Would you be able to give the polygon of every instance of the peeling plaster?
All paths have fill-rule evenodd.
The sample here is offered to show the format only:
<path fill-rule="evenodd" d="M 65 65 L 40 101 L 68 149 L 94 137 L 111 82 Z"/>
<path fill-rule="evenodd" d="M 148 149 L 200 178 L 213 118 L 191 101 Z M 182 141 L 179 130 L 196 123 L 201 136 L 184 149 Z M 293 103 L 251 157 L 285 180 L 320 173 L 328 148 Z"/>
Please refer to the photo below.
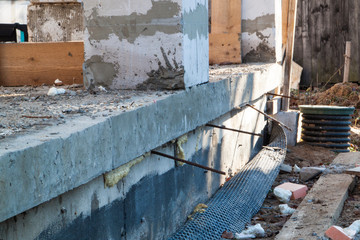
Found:
<path fill-rule="evenodd" d="M 120 40 L 126 39 L 129 43 L 134 43 L 139 36 L 153 36 L 157 32 L 162 32 L 168 34 L 172 34 L 181 32 L 180 16 L 181 8 L 178 3 L 169 1 L 162 1 L 158 2 L 152 1 L 152 7 L 148 10 L 146 14 L 132 13 L 130 15 L 122 16 L 99 16 L 97 8 L 94 8 L 91 15 L 90 15 L 86 24 L 90 35 L 90 39 L 97 40 L 102 40 L 108 38 L 110 34 L 114 34 L 118 36 Z"/>
<path fill-rule="evenodd" d="M 242 19 L 242 32 L 247 32 L 251 34 L 254 33 L 264 30 L 268 28 L 275 28 L 275 14 L 266 14 L 268 15 L 260 16 L 252 20 L 248 19 Z"/>

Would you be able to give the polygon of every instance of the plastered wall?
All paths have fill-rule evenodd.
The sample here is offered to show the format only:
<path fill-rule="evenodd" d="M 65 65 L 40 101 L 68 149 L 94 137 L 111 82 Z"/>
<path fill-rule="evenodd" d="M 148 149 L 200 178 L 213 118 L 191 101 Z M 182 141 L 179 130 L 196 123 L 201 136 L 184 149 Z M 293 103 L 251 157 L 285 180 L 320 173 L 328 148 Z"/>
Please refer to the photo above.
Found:
<path fill-rule="evenodd" d="M 106 1 L 84 0 L 85 26 L 85 50 L 84 79 L 87 88 L 97 85 L 101 85 L 116 89 L 181 89 L 208 81 L 208 69 L 207 0 L 166 0 L 156 1 L 146 0 L 126 1 L 104 0 Z"/>
<path fill-rule="evenodd" d="M 242 56 L 244 63 L 255 62 L 275 62 L 280 60 L 281 56 L 281 14 L 282 16 L 281 7 L 281 0 L 243 0 L 242 3 Z"/>

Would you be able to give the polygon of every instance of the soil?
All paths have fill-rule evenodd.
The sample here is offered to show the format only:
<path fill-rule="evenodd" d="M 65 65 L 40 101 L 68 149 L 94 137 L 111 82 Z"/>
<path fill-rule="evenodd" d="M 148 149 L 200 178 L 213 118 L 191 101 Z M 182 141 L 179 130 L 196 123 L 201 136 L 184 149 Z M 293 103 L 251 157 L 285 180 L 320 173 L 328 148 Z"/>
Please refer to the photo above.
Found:
<path fill-rule="evenodd" d="M 298 109 L 298 105 L 325 105 L 348 106 L 353 106 L 356 108 L 352 123 L 351 132 L 351 151 L 360 151 L 360 127 L 358 126 L 360 118 L 360 88 L 358 84 L 350 83 L 339 83 L 324 91 L 318 89 L 299 92 L 292 92 L 292 96 L 296 98 L 291 100 L 290 104 L 292 109 Z M 289 147 L 287 155 L 284 163 L 292 166 L 296 165 L 301 167 L 329 165 L 337 155 L 325 148 L 310 146 L 305 143 L 301 143 L 294 147 Z M 257 239 L 275 239 L 275 237 L 280 231 L 285 223 L 290 217 L 281 215 L 278 207 L 281 202 L 277 200 L 272 191 L 270 191 L 260 211 L 253 218 L 251 222 L 252 226 L 260 222 L 266 233 L 266 237 Z M 360 185 L 358 180 L 357 183 L 346 201 L 341 215 L 336 225 L 340 226 L 344 228 L 349 226 L 355 221 L 360 219 Z M 280 184 L 284 182 L 290 182 L 308 185 L 309 191 L 320 176 L 307 182 L 300 181 L 298 173 L 282 173 L 281 171 L 273 185 L 272 189 Z M 301 202 L 301 200 L 293 200 L 287 205 L 296 209 Z M 360 234 L 358 234 L 355 239 L 360 239 Z"/>
<path fill-rule="evenodd" d="M 345 228 L 351 225 L 354 221 L 359 220 L 360 220 L 360 186 L 359 181 L 357 178 L 357 183 L 353 190 L 349 195 L 348 199 L 345 202 L 343 210 L 339 219 L 336 225 Z M 358 234 L 356 238 L 358 240 L 360 239 L 360 234 Z"/>
<path fill-rule="evenodd" d="M 58 86 L 66 90 L 65 94 L 52 96 L 47 95 L 48 91 L 51 86 L 27 87 L 0 87 L 0 143 L 10 137 L 14 137 L 20 134 L 24 134 L 54 125 L 66 125 L 67 120 L 82 116 L 87 116 L 90 118 L 95 118 L 99 116 L 110 116 L 117 113 L 129 111 L 147 104 L 154 102 L 165 97 L 170 94 L 174 93 L 174 91 L 137 91 L 127 90 L 115 91 L 96 89 L 90 92 L 83 89 L 83 85 Z"/>
<path fill-rule="evenodd" d="M 266 232 L 266 237 L 256 239 L 264 239 L 268 240 L 275 239 L 275 237 L 280 231 L 285 223 L 292 215 L 286 216 L 281 214 L 278 205 L 283 204 L 275 196 L 272 191 L 277 186 L 285 182 L 290 182 L 294 183 L 305 184 L 310 190 L 319 177 L 313 179 L 306 182 L 301 181 L 299 178 L 299 173 L 286 173 L 280 172 L 273 185 L 261 209 L 253 218 L 250 225 L 254 225 L 260 223 Z M 296 165 L 300 167 L 314 166 L 329 165 L 337 155 L 335 153 L 325 148 L 311 146 L 304 143 L 301 143 L 294 147 L 289 147 L 289 149 L 284 163 L 292 166 Z M 298 199 L 296 200 L 292 200 L 288 203 L 289 207 L 296 209 L 303 199 Z"/>

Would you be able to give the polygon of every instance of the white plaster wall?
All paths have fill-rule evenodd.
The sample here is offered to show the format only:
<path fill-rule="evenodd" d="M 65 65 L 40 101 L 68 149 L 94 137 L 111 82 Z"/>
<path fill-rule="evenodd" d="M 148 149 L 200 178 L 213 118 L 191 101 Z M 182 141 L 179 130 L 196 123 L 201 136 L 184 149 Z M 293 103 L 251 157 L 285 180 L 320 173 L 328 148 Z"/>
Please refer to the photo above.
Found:
<path fill-rule="evenodd" d="M 274 26 L 264 29 L 260 29 L 258 32 L 263 35 L 266 36 L 266 40 L 262 39 L 258 37 L 256 32 L 247 32 L 244 28 L 242 34 L 242 57 L 246 56 L 250 51 L 257 48 L 261 42 L 265 43 L 268 46 L 275 49 L 275 55 L 276 61 L 280 61 L 281 57 L 282 39 L 281 40 L 282 31 L 282 27 L 281 18 L 282 14 L 281 5 L 281 0 L 242 0 L 242 20 L 255 20 L 263 16 L 270 15 L 274 15 Z"/>
<path fill-rule="evenodd" d="M 110 87 L 114 89 L 133 89 L 139 84 L 148 79 L 148 73 L 159 68 L 158 62 L 165 66 L 165 61 L 160 50 L 161 46 L 167 54 L 168 52 L 169 63 L 175 67 L 174 60 L 179 67 L 184 67 L 185 72 L 184 77 L 185 87 L 189 87 L 209 81 L 208 80 L 208 58 L 209 52 L 207 31 L 205 35 L 200 33 L 196 37 L 181 33 L 181 26 L 179 33 L 169 34 L 158 32 L 152 36 L 139 35 L 133 44 L 125 39 L 119 39 L 115 34 L 111 34 L 100 40 L 92 40 L 86 22 L 93 18 L 95 10 L 98 17 L 129 16 L 132 14 L 143 15 L 147 14 L 152 7 L 154 2 L 159 2 L 163 0 L 120 0 L 122 1 L 108 0 L 103 1 L 95 0 L 84 0 L 85 29 L 85 61 L 90 60 L 92 56 L 101 56 L 104 63 L 109 63 L 115 66 L 116 75 Z M 208 8 L 208 0 L 171 0 L 180 6 L 182 10 L 178 15 L 174 15 L 173 18 L 155 20 L 149 25 L 155 25 L 160 23 L 169 24 L 174 26 L 183 24 L 194 25 L 195 29 L 199 23 L 186 23 L 181 19 L 184 14 L 190 14 L 197 9 L 199 5 Z M 202 24 L 207 28 L 207 16 Z"/>
<path fill-rule="evenodd" d="M 16 23 L 27 24 L 27 7 L 30 3 L 30 1 L 26 1 L 19 0 L 15 1 L 5 0 L 0 0 L 0 23 Z"/>
<path fill-rule="evenodd" d="M 268 14 L 274 14 L 275 12 L 275 1 L 278 1 L 276 0 L 242 0 L 242 9 L 241 16 L 242 14 L 242 19 L 252 19 L 252 20 L 260 16 L 262 16 Z"/>

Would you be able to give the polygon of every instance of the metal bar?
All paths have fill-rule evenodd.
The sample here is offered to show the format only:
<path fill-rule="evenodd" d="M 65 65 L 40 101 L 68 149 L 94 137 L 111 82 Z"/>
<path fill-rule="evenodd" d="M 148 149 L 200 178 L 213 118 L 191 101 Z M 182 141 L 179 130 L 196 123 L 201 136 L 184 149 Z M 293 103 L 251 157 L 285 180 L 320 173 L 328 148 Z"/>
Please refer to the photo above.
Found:
<path fill-rule="evenodd" d="M 172 159 L 176 161 L 182 162 L 196 167 L 200 168 L 217 173 L 219 174 L 226 175 L 226 173 L 215 169 L 210 168 L 206 166 L 205 166 L 195 163 L 185 160 L 168 155 L 160 152 L 154 151 L 152 149 L 151 153 L 154 154 L 164 157 Z"/>
<path fill-rule="evenodd" d="M 251 105 L 250 104 L 246 104 L 246 106 L 250 107 L 258 112 L 262 114 L 266 117 L 272 120 L 282 126 L 290 131 L 291 131 L 293 130 L 281 122 L 277 120 L 269 115 L 257 109 Z"/>
<path fill-rule="evenodd" d="M 229 128 L 223 126 L 219 126 L 211 124 L 206 124 L 206 126 L 217 128 L 221 129 L 228 130 L 241 133 L 252 135 L 263 137 L 263 135 L 261 134 L 249 132 L 235 129 Z"/>
<path fill-rule="evenodd" d="M 277 96 L 285 98 L 294 99 L 296 100 L 297 98 L 289 96 L 287 96 L 279 94 L 269 93 L 270 92 L 266 93 L 268 95 Z"/>

